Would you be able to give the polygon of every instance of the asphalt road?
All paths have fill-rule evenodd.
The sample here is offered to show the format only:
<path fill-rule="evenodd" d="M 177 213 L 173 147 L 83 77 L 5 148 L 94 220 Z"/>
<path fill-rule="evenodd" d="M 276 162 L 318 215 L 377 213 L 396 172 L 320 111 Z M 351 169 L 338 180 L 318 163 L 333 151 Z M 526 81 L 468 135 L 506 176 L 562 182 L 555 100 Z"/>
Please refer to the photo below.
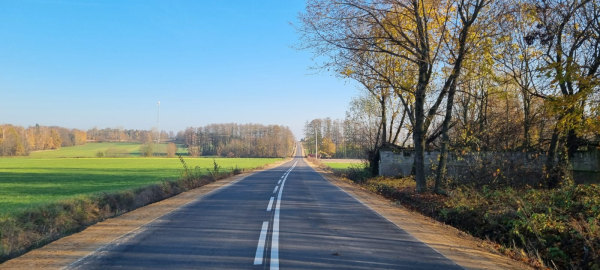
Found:
<path fill-rule="evenodd" d="M 225 188 L 216 191 L 182 207 L 98 250 L 94 253 L 71 264 L 66 269 L 324 269 L 463 269 L 425 244 L 416 239 L 323 178 L 298 157 L 276 168 L 254 174 Z"/>

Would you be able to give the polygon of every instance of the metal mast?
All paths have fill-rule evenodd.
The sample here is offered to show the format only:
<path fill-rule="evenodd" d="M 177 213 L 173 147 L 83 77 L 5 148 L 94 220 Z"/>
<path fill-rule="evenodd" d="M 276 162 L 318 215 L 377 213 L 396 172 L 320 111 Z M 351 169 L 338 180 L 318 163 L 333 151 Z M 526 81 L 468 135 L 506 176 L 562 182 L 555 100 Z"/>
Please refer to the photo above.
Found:
<path fill-rule="evenodd" d="M 159 118 L 160 110 L 160 101 L 158 101 L 157 104 L 157 127 L 158 131 L 157 129 L 158 136 L 157 143 L 160 143 L 161 132 L 160 131 L 160 116 Z"/>

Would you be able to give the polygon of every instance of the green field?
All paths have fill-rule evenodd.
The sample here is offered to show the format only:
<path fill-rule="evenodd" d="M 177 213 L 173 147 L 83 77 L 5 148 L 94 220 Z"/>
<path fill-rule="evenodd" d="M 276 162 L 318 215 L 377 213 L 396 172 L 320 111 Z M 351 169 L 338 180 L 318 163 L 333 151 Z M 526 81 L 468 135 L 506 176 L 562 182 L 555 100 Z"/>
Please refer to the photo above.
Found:
<path fill-rule="evenodd" d="M 66 158 L 89 157 L 96 157 L 96 153 L 99 151 L 103 152 L 110 148 L 115 149 L 121 149 L 127 152 L 129 152 L 130 156 L 135 157 L 139 156 L 140 143 L 130 142 L 106 142 L 102 143 L 88 143 L 84 145 L 66 147 L 56 150 L 51 150 L 31 152 L 27 158 Z M 154 144 L 155 153 L 162 154 L 166 154 L 167 143 Z M 179 145 L 177 153 L 183 155 L 187 155 L 187 148 L 180 147 Z"/>
<path fill-rule="evenodd" d="M 41 158 L 36 155 L 32 158 L 0 158 L 0 215 L 22 210 L 35 206 L 75 196 L 100 192 L 122 190 L 159 182 L 164 179 L 175 179 L 179 177 L 183 166 L 177 158 Z M 282 159 L 270 158 L 216 158 L 216 162 L 226 171 L 231 167 L 252 168 L 275 162 Z M 66 147 L 57 151 L 38 152 L 34 154 L 54 155 L 56 157 L 67 156 L 87 156 L 91 152 L 98 151 L 100 143 L 74 147 Z M 213 158 L 190 158 L 185 160 L 190 168 L 197 166 L 204 168 L 213 168 Z M 129 147 L 132 151 L 139 148 L 139 144 L 127 144 L 119 143 L 119 147 Z M 102 143 L 107 149 L 110 143 Z"/>
<path fill-rule="evenodd" d="M 331 163 L 323 162 L 325 165 L 333 169 L 347 169 L 354 166 L 355 167 L 361 165 L 361 163 Z"/>

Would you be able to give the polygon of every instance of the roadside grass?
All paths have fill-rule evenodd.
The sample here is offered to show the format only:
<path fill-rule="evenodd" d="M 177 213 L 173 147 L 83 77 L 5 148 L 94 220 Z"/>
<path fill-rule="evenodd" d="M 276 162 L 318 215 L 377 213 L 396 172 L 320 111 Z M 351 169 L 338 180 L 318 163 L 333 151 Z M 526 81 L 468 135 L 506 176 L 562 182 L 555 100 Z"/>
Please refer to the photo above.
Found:
<path fill-rule="evenodd" d="M 355 166 L 358 164 L 356 163 L 329 163 L 325 161 L 323 164 L 333 169 L 347 169 L 353 166 Z"/>
<path fill-rule="evenodd" d="M 173 158 L 90 158 L 40 159 L 0 158 L 0 215 L 7 214 L 68 198 L 73 196 L 91 194 L 99 192 L 110 192 L 138 187 L 145 185 L 158 183 L 165 179 L 177 179 L 181 175 L 182 167 L 179 159 Z M 221 167 L 222 172 L 228 171 L 237 166 L 242 169 L 251 169 L 275 162 L 282 159 L 254 158 L 217 158 L 216 161 Z M 205 158 L 191 158 L 186 160 L 190 168 L 200 167 L 203 174 L 207 174 L 207 169 L 213 169 L 213 159 Z"/>
<path fill-rule="evenodd" d="M 96 157 L 96 152 L 105 152 L 106 150 L 113 149 L 119 150 L 129 154 L 132 157 L 140 157 L 139 149 L 141 144 L 134 142 L 104 142 L 100 143 L 96 142 L 91 142 L 84 145 L 65 147 L 55 150 L 48 150 L 31 152 L 28 156 L 17 158 L 71 158 L 92 157 Z M 167 143 L 154 144 L 154 152 L 161 156 L 166 155 Z M 182 145 L 178 145 L 178 149 L 177 154 L 183 155 L 187 155 L 187 148 L 182 147 Z"/>
<path fill-rule="evenodd" d="M 239 174 L 248 169 L 259 168 L 283 159 L 277 158 L 225 158 L 215 159 L 197 158 L 186 160 L 180 159 L 150 158 L 31 159 L 9 158 L 0 159 L 0 263 L 20 255 L 34 248 L 42 246 L 63 236 L 80 231 L 86 227 L 100 221 L 173 196 L 181 193 L 233 175 Z"/>

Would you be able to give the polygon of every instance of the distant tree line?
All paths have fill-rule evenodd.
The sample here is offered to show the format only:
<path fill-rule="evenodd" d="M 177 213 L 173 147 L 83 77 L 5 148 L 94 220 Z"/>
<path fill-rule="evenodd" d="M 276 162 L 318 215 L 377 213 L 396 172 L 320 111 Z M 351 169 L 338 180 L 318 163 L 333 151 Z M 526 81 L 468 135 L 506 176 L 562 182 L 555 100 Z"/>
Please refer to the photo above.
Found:
<path fill-rule="evenodd" d="M 183 131 L 178 132 L 175 138 L 176 142 L 183 144 L 187 147 L 190 156 L 211 155 L 230 157 L 283 157 L 292 155 L 295 144 L 295 138 L 289 127 L 277 125 L 245 124 L 225 123 L 227 124 L 212 124 L 202 127 L 189 127 Z"/>
<path fill-rule="evenodd" d="M 349 118 L 343 119 L 332 119 L 328 117 L 322 119 L 318 118 L 306 122 L 304 126 L 304 136 L 303 140 L 306 152 L 310 155 L 315 155 L 315 147 L 318 147 L 319 155 L 324 157 L 333 158 L 365 158 L 366 153 L 370 149 L 373 142 L 370 138 L 369 134 L 372 130 L 362 123 L 353 121 Z"/>
<path fill-rule="evenodd" d="M 386 124 L 382 124 L 381 109 L 381 103 L 364 89 L 359 95 L 352 98 L 350 102 L 344 119 L 317 118 L 306 122 L 304 128 L 304 140 L 309 154 L 314 154 L 316 138 L 320 156 L 336 158 L 358 158 L 367 159 L 374 154 L 376 150 L 384 144 L 392 144 L 408 148 L 412 142 L 411 138 L 412 130 L 405 110 L 397 99 L 388 99 L 385 104 Z"/>
<path fill-rule="evenodd" d="M 170 134 L 164 131 L 160 131 L 160 137 L 157 129 L 153 128 L 149 130 L 125 129 L 120 126 L 116 128 L 109 128 L 99 129 L 95 127 L 87 131 L 87 139 L 91 141 L 101 142 L 106 141 L 118 141 L 139 142 L 145 144 L 153 141 L 155 142 L 159 140 L 162 141 L 166 141 L 173 137 L 173 132 Z"/>
<path fill-rule="evenodd" d="M 37 125 L 26 128 L 14 125 L 5 124 L 0 126 L 0 156 L 22 156 L 27 155 L 32 151 L 56 149 L 63 147 L 85 144 L 87 135 L 85 131 L 54 126 L 43 126 Z"/>

